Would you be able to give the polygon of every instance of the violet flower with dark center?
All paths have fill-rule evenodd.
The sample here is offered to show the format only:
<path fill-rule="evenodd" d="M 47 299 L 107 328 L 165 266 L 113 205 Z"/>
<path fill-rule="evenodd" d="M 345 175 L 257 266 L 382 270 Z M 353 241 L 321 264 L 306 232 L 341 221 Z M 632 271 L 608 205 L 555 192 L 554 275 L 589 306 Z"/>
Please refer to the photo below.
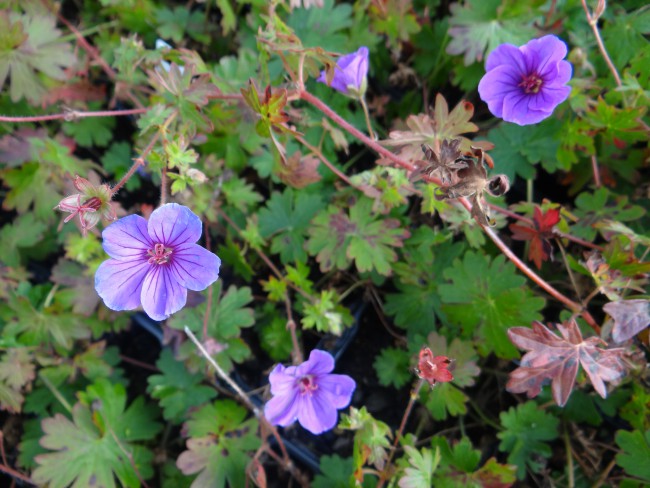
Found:
<path fill-rule="evenodd" d="M 100 265 L 95 276 L 95 288 L 107 307 L 113 310 L 131 310 L 142 306 L 147 315 L 155 320 L 163 320 L 184 307 L 188 290 L 202 291 L 218 279 L 220 260 L 216 255 L 195 243 L 202 235 L 202 221 L 187 207 L 172 203 L 161 206 L 152 213 L 148 221 L 140 216 L 132 215 L 120 219 L 106 228 L 102 233 L 104 249 L 111 258 Z"/>
<path fill-rule="evenodd" d="M 309 359 L 298 366 L 283 367 L 280 363 L 274 368 L 269 377 L 273 398 L 266 403 L 264 413 L 271 424 L 286 427 L 297 420 L 306 429 L 315 434 L 320 434 L 335 427 L 338 418 L 337 410 L 344 408 L 350 403 L 356 384 L 352 378 L 346 375 L 330 374 L 334 367 L 334 359 L 329 353 L 319 350 L 312 350 Z"/>
<path fill-rule="evenodd" d="M 509 44 L 501 44 L 488 57 L 486 63 L 486 73 L 481 80 L 478 88 L 481 99 L 486 102 L 493 115 L 522 126 L 536 123 L 550 116 L 556 107 L 568 98 L 571 88 L 565 85 L 572 77 L 572 65 L 563 59 L 567 53 L 567 45 L 554 35 L 548 35 L 538 39 L 532 40 L 520 47 Z"/>
<path fill-rule="evenodd" d="M 367 47 L 364 46 L 359 48 L 356 52 L 341 56 L 337 61 L 334 71 L 334 75 L 332 80 L 330 86 L 340 92 L 360 97 L 365 93 L 367 85 L 367 76 L 369 64 L 369 52 Z M 320 76 L 316 81 L 328 84 L 327 79 L 326 72 L 322 71 Z"/>

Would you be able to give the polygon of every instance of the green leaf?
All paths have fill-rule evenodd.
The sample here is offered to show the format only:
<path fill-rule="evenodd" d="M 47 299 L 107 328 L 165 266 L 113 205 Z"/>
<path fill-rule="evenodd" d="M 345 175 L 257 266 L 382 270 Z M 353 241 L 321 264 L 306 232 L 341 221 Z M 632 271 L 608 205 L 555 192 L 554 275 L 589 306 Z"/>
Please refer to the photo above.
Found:
<path fill-rule="evenodd" d="M 210 40 L 208 32 L 209 23 L 206 22 L 204 16 L 200 10 L 192 10 L 179 6 L 172 10 L 164 7 L 159 9 L 156 13 L 156 20 L 159 24 L 157 31 L 162 38 L 167 38 L 178 44 L 183 41 L 186 34 L 190 37 L 200 42 L 207 44 Z"/>
<path fill-rule="evenodd" d="M 625 14 L 618 13 L 612 16 L 610 21 L 606 24 L 602 31 L 606 49 L 610 54 L 615 65 L 621 68 L 637 53 L 646 51 L 648 48 L 648 42 L 645 35 L 650 34 L 650 11 L 646 8 L 642 8 L 636 11 Z"/>
<path fill-rule="evenodd" d="M 384 348 L 381 352 L 375 359 L 374 366 L 379 382 L 383 386 L 393 386 L 396 388 L 400 388 L 406 384 L 411 377 L 411 373 L 409 367 L 410 358 L 408 353 L 404 350 L 393 348 Z"/>
<path fill-rule="evenodd" d="M 153 453 L 148 449 L 133 442 L 152 439 L 162 427 L 151 419 L 154 414 L 144 403 L 141 396 L 126 409 L 126 391 L 122 385 L 112 385 L 104 379 L 90 386 L 85 394 L 81 395 L 82 401 L 73 406 L 72 421 L 60 413 L 41 422 L 44 435 L 40 441 L 43 447 L 54 452 L 38 455 L 35 460 L 39 465 L 31 475 L 38 484 L 46 484 L 53 488 L 65 488 L 74 482 L 74 486 L 102 486 L 109 488 L 116 487 L 115 476 L 126 487 L 140 487 L 139 475 L 146 479 L 153 475 L 152 465 Z"/>
<path fill-rule="evenodd" d="M 327 454 L 320 457 L 320 473 L 316 475 L 312 483 L 312 488 L 349 488 L 353 478 L 353 473 L 354 467 L 352 458 L 342 458 L 337 455 L 328 456 Z"/>
<path fill-rule="evenodd" d="M 244 486 L 246 478 L 246 469 L 251 459 L 251 455 L 260 445 L 257 420 L 253 418 L 246 420 L 247 410 L 230 400 L 223 400 L 209 404 L 194 412 L 186 425 L 187 434 L 191 437 L 187 441 L 187 450 L 181 453 L 177 460 L 177 467 L 186 475 L 198 474 L 192 486 L 218 488 Z"/>
<path fill-rule="evenodd" d="M 116 123 L 115 117 L 84 117 L 74 121 L 63 123 L 63 130 L 65 134 L 73 138 L 79 146 L 88 147 L 106 147 L 113 138 L 113 134 Z"/>
<path fill-rule="evenodd" d="M 38 73 L 57 80 L 64 80 L 66 76 L 64 70 L 74 64 L 75 58 L 70 44 L 60 42 L 60 32 L 55 27 L 56 21 L 54 16 L 28 15 L 19 15 L 15 13 L 10 13 L 5 9 L 0 14 L 0 89 L 2 89 L 8 76 L 10 77 L 10 94 L 12 102 L 16 102 L 25 97 L 32 103 L 37 103 L 46 92 L 44 85 Z"/>
<path fill-rule="evenodd" d="M 305 236 L 310 222 L 319 210 L 325 206 L 320 195 L 313 195 L 303 192 L 297 192 L 291 189 L 287 189 L 282 193 L 274 192 L 264 208 L 259 211 L 259 224 L 261 236 L 266 239 L 271 238 L 271 252 L 280 254 L 280 259 L 284 264 L 298 261 L 307 262 L 307 254 L 304 249 Z"/>
<path fill-rule="evenodd" d="M 35 245 L 43 239 L 43 233 L 47 227 L 43 222 L 36 221 L 32 213 L 28 213 L 17 218 L 12 225 L 6 224 L 0 229 L 0 247 L 3 251 L 2 260 L 6 265 L 15 267 L 19 266 L 21 261 L 19 249 L 24 248 L 28 248 Z"/>
<path fill-rule="evenodd" d="M 636 220 L 643 216 L 646 212 L 643 207 L 629 204 L 629 197 L 624 195 L 619 196 L 611 192 L 606 187 L 601 187 L 592 193 L 584 192 L 580 193 L 575 200 L 576 208 L 575 213 L 580 219 L 577 225 L 574 226 L 570 229 L 572 234 L 590 241 L 596 236 L 595 224 L 605 220 L 610 220 L 626 222 Z"/>
<path fill-rule="evenodd" d="M 271 321 L 263 326 L 260 332 L 261 346 L 269 355 L 273 360 L 279 362 L 284 361 L 290 358 L 292 350 L 291 334 L 287 327 L 287 319 L 279 316 L 274 316 Z"/>
<path fill-rule="evenodd" d="M 496 146 L 490 153 L 495 162 L 495 171 L 506 174 L 513 182 L 516 174 L 525 179 L 533 178 L 536 174 L 535 165 L 541 162 L 547 171 L 553 172 L 557 169 L 556 156 L 559 146 L 559 140 L 563 123 L 557 119 L 550 118 L 531 127 L 524 127 L 508 123 L 503 123 L 488 133 L 487 138 Z"/>
<path fill-rule="evenodd" d="M 351 326 L 354 321 L 349 309 L 339 303 L 339 297 L 335 290 L 322 290 L 320 298 L 313 302 L 305 302 L 303 305 L 301 324 L 306 329 L 314 328 L 320 332 L 331 333 L 336 335 L 340 335 L 345 327 Z"/>
<path fill-rule="evenodd" d="M 255 191 L 253 185 L 240 178 L 232 178 L 232 179 L 225 181 L 222 186 L 222 190 L 229 205 L 230 205 L 242 212 L 247 213 L 250 207 L 252 207 L 264 199 L 259 193 Z"/>
<path fill-rule="evenodd" d="M 182 362 L 176 360 L 169 349 L 163 349 L 156 365 L 162 374 L 149 376 L 147 390 L 153 398 L 158 399 L 163 411 L 163 418 L 178 424 L 183 420 L 188 409 L 202 405 L 217 396 L 214 388 L 201 384 L 204 378 L 203 374 L 191 374 Z"/>
<path fill-rule="evenodd" d="M 465 254 L 462 261 L 458 259 L 444 272 L 444 276 L 453 283 L 440 285 L 438 289 L 450 322 L 460 324 L 463 331 L 463 337 L 476 337 L 479 349 L 483 355 L 493 352 L 503 358 L 515 358 L 519 354 L 507 337 L 507 329 L 516 326 L 527 325 L 533 321 L 543 319 L 539 313 L 544 308 L 545 299 L 533 295 L 529 288 L 525 286 L 525 279 L 517 275 L 513 264 L 505 261 L 503 254 L 491 261 L 489 257 L 470 251 Z"/>
<path fill-rule="evenodd" d="M 392 432 L 389 426 L 383 422 L 376 420 L 367 410 L 365 406 L 359 409 L 350 406 L 350 411 L 349 415 L 343 414 L 342 418 L 339 425 L 340 429 L 355 431 L 354 440 L 354 464 L 356 471 L 360 471 L 362 467 L 366 464 L 372 465 L 380 470 L 384 468 L 388 455 L 388 450 L 391 444 Z"/>
<path fill-rule="evenodd" d="M 432 486 L 432 478 L 440 462 L 440 453 L 438 449 L 432 450 L 425 448 L 419 450 L 407 445 L 404 448 L 410 466 L 405 469 L 404 474 L 400 479 L 398 485 L 401 488 L 430 488 Z"/>
<path fill-rule="evenodd" d="M 483 61 L 484 57 L 499 45 L 504 43 L 508 43 L 520 46 L 536 36 L 532 21 L 534 17 L 531 12 L 518 12 L 505 8 L 501 8 L 502 0 L 468 0 L 463 3 L 453 3 L 450 8 L 452 15 L 449 20 L 449 34 L 452 38 L 446 49 L 447 53 L 454 55 L 464 54 L 464 63 L 466 67 L 476 61 Z M 507 17 L 518 16 L 514 18 L 506 18 Z M 529 9 L 533 9 L 532 4 Z"/>
<path fill-rule="evenodd" d="M 48 168 L 38 163 L 26 163 L 20 167 L 6 171 L 2 176 L 6 185 L 10 188 L 5 197 L 3 207 L 9 210 L 13 209 L 22 214 L 33 208 L 32 220 L 34 216 L 47 222 L 53 220 L 55 214 L 52 210 L 61 198 L 49 183 L 52 175 Z"/>
<path fill-rule="evenodd" d="M 20 413 L 24 398 L 22 390 L 35 379 L 35 366 L 32 355 L 27 348 L 21 347 L 15 347 L 7 350 L 0 361 L 0 409 L 13 413 Z"/>
<path fill-rule="evenodd" d="M 132 150 L 131 145 L 127 142 L 114 142 L 105 152 L 101 159 L 102 167 L 117 178 L 119 178 L 129 170 L 133 164 L 132 155 Z M 138 189 L 141 185 L 141 181 L 137 171 L 126 183 L 126 189 L 130 191 Z"/>
<path fill-rule="evenodd" d="M 650 483 L 650 465 L 647 463 L 650 458 L 650 430 L 646 430 L 645 433 L 637 430 L 631 432 L 619 430 L 616 435 L 616 442 L 623 452 L 616 454 L 616 461 L 628 474 L 640 478 L 649 483 Z"/>
<path fill-rule="evenodd" d="M 349 28 L 353 25 L 352 6 L 344 3 L 336 5 L 334 0 L 324 0 L 321 7 L 317 9 L 298 8 L 294 10 L 287 20 L 287 24 L 295 33 L 305 47 L 317 47 L 328 51 L 345 52 L 350 50 L 347 41 L 347 34 L 341 31 Z"/>
<path fill-rule="evenodd" d="M 429 389 L 422 389 L 420 395 L 423 403 L 435 420 L 445 420 L 449 415 L 454 416 L 463 415 L 467 413 L 467 409 L 466 405 L 469 399 L 461 390 L 449 383 L 440 383 Z"/>
<path fill-rule="evenodd" d="M 501 412 L 500 417 L 504 430 L 496 435 L 501 439 L 498 449 L 508 453 L 508 462 L 517 465 L 517 476 L 520 480 L 525 477 L 527 465 L 533 472 L 540 472 L 544 465 L 538 461 L 539 457 L 549 458 L 552 454 L 551 448 L 546 441 L 557 439 L 559 422 L 556 417 L 539 409 L 533 401 L 529 401 L 516 407 L 512 407 L 506 412 Z"/>
<path fill-rule="evenodd" d="M 397 255 L 393 248 L 402 246 L 402 241 L 410 235 L 406 229 L 400 228 L 400 222 L 395 219 L 378 219 L 372 215 L 372 199 L 360 198 L 349 210 L 349 214 L 332 205 L 325 211 L 320 212 L 315 218 L 309 232 L 310 237 L 307 246 L 308 251 L 316 257 L 322 271 L 326 272 L 333 268 L 346 269 L 353 260 L 359 272 L 376 270 L 379 274 L 387 276 L 392 273 L 391 263 L 397 261 Z"/>

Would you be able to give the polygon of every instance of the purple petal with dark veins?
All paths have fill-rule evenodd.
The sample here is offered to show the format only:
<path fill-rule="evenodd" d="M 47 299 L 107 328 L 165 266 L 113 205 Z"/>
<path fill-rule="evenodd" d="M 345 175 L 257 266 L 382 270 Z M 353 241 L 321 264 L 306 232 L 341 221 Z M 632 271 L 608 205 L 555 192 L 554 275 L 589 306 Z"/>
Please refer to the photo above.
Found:
<path fill-rule="evenodd" d="M 147 273 L 151 269 L 151 265 L 145 260 L 136 258 L 129 260 L 122 258 L 118 259 L 110 259 L 102 263 L 95 274 L 95 289 L 108 308 L 116 311 L 137 309 L 140 305 L 142 285 Z"/>
<path fill-rule="evenodd" d="M 181 246 L 175 246 L 173 249 L 171 259 L 168 265 L 172 274 L 178 283 L 188 289 L 196 291 L 204 290 L 218 279 L 221 260 L 215 254 L 196 244 L 189 244 L 187 243 Z"/>
<path fill-rule="evenodd" d="M 137 256 L 145 257 L 147 250 L 152 249 L 154 244 L 149 237 L 147 226 L 147 222 L 143 217 L 136 215 L 129 215 L 109 225 L 102 233 L 103 242 L 102 245 L 105 251 L 110 257 L 121 260 L 130 260 Z"/>
<path fill-rule="evenodd" d="M 202 224 L 200 219 L 187 207 L 174 203 L 170 203 L 162 206 L 152 212 L 148 222 L 148 233 L 151 239 L 157 243 L 161 243 L 168 247 L 173 247 L 188 243 L 192 244 L 198 241 L 201 236 L 202 230 Z"/>
<path fill-rule="evenodd" d="M 160 321 L 166 319 L 172 314 L 183 308 L 186 302 L 187 294 L 187 289 L 180 285 L 173 276 L 166 264 L 161 265 L 153 265 L 151 270 L 146 276 L 141 289 L 141 299 L 143 308 L 147 315 L 154 320 Z"/>
<path fill-rule="evenodd" d="M 328 398 L 324 395 L 314 394 L 312 395 L 305 395 L 299 397 L 298 416 L 299 423 L 306 429 L 316 435 L 320 434 L 335 427 L 338 416 L 337 409 L 332 405 L 327 402 Z"/>

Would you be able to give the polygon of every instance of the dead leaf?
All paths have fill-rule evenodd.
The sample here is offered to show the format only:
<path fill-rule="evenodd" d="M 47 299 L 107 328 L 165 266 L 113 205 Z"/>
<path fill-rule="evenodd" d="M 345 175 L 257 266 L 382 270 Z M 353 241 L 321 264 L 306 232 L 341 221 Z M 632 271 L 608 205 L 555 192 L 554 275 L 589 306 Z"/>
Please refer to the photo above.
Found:
<path fill-rule="evenodd" d="M 612 337 L 616 343 L 621 343 L 633 337 L 650 325 L 650 301 L 645 299 L 635 299 L 631 300 L 623 300 L 607 303 L 602 309 L 614 319 L 614 326 L 612 332 Z"/>

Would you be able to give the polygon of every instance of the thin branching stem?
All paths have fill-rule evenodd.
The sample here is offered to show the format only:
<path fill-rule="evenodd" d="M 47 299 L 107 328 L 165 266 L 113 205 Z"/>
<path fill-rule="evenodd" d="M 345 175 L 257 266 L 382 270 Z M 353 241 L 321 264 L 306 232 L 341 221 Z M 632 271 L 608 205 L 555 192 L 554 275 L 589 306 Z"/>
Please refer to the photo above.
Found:
<path fill-rule="evenodd" d="M 522 272 L 551 296 L 562 303 L 575 313 L 580 313 L 588 324 L 598 333 L 600 328 L 589 312 L 580 304 L 573 301 L 560 292 L 537 274 L 520 259 L 510 249 L 500 238 L 492 228 L 479 224 L 488 236 L 508 259 Z M 415 170 L 414 166 L 380 145 L 377 141 L 372 140 L 345 120 L 319 99 L 308 92 L 304 91 L 298 93 L 301 99 L 311 104 L 344 129 L 380 155 L 385 157 L 404 169 L 411 171 Z M 425 175 L 425 180 L 439 185 L 443 182 L 437 178 Z M 460 202 L 467 210 L 471 211 L 471 204 L 464 198 L 460 198 Z"/>
<path fill-rule="evenodd" d="M 132 109 L 95 111 L 86 111 L 66 110 L 61 113 L 44 115 L 24 116 L 8 116 L 0 115 L 0 122 L 11 123 L 21 123 L 42 122 L 58 120 L 71 121 L 83 118 L 96 117 L 109 117 L 124 116 L 144 114 L 150 109 L 147 108 L 136 108 Z"/>
<path fill-rule="evenodd" d="M 610 71 L 614 77 L 618 87 L 622 87 L 622 82 L 620 76 L 607 51 L 604 44 L 597 24 L 600 17 L 605 9 L 604 4 L 601 12 L 597 15 L 591 13 L 587 5 L 586 0 L 582 0 L 582 5 L 586 15 L 587 20 L 593 32 L 600 51 Z"/>

